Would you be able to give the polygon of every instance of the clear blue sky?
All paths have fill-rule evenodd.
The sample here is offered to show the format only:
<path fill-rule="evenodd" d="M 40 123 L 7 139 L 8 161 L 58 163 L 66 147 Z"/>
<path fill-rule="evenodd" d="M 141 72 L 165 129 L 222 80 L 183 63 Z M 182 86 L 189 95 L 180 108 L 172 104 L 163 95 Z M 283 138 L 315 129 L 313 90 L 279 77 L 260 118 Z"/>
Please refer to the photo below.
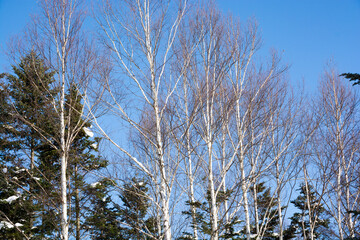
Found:
<path fill-rule="evenodd" d="M 257 20 L 261 31 L 264 44 L 263 47 L 266 51 L 272 48 L 276 49 L 279 53 L 283 53 L 283 62 L 290 65 L 289 75 L 292 81 L 297 82 L 304 79 L 306 84 L 306 89 L 316 90 L 317 82 L 327 62 L 332 59 L 336 65 L 339 72 L 360 72 L 360 0 L 244 0 L 218 0 L 219 5 L 224 11 L 229 12 L 244 19 L 254 16 Z"/>
<path fill-rule="evenodd" d="M 268 53 L 272 47 L 282 54 L 284 63 L 290 65 L 289 75 L 293 83 L 305 79 L 306 89 L 315 90 L 317 81 L 323 70 L 326 63 L 332 58 L 340 72 L 360 72 L 360 0 L 262 0 L 217 0 L 219 7 L 224 11 L 239 17 L 244 22 L 250 17 L 255 17 L 259 25 L 263 41 L 262 53 Z M 37 12 L 36 0 L 0 0 L 0 73 L 9 67 L 3 51 L 6 47 L 6 43 L 12 35 L 18 33 L 25 28 L 26 24 L 30 19 L 30 15 Z"/>
<path fill-rule="evenodd" d="M 33 15 L 38 11 L 37 2 L 36 0 L 0 0 L 0 73 L 5 71 L 9 69 L 9 64 L 5 55 L 7 43 L 13 35 L 22 33 L 20 32 L 25 29 L 26 25 L 31 19 L 31 15 Z"/>

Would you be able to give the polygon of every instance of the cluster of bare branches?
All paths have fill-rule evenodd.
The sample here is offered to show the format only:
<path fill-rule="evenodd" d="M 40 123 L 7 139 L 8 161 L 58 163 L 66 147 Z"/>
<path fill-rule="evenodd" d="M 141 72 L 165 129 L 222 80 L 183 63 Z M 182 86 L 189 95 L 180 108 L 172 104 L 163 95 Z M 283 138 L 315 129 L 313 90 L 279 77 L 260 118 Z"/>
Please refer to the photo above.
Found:
<path fill-rule="evenodd" d="M 297 172 L 296 163 L 309 136 L 301 137 L 300 105 L 285 82 L 285 70 L 276 54 L 271 55 L 269 64 L 261 64 L 253 59 L 260 45 L 256 23 L 251 21 L 243 25 L 237 20 L 223 15 L 208 3 L 198 4 L 188 1 L 171 2 L 143 1 L 124 1 L 119 4 L 106 3 L 102 8 L 102 14 L 97 19 L 104 33 L 104 42 L 114 55 L 114 67 L 122 74 L 105 82 L 108 97 L 105 103 L 120 119 L 132 129 L 133 148 L 127 149 L 115 141 L 116 137 L 112 136 L 98 125 L 102 134 L 124 153 L 131 165 L 147 176 L 153 187 L 151 198 L 154 207 L 159 216 L 159 231 L 164 239 L 172 239 L 175 225 L 185 207 L 184 202 L 189 204 L 194 239 L 202 238 L 204 233 L 200 228 L 198 221 L 199 204 L 206 201 L 208 206 L 209 236 L 213 240 L 229 233 L 228 225 L 236 220 L 245 222 L 245 236 L 250 240 L 252 228 L 251 207 L 255 206 L 255 219 L 258 239 L 266 232 L 267 220 L 260 221 L 256 201 L 256 184 L 265 179 L 274 183 L 275 189 L 272 199 L 278 203 L 278 211 L 281 221 L 279 233 L 283 231 L 283 198 L 289 197 L 283 193 Z M 270 208 L 262 217 L 269 218 Z"/>

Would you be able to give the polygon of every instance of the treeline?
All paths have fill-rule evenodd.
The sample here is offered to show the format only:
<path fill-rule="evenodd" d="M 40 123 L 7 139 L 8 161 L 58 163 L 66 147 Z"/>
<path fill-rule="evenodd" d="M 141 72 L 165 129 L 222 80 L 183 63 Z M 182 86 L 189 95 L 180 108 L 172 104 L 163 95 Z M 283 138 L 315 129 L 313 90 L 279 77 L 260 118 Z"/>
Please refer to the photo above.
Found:
<path fill-rule="evenodd" d="M 275 52 L 264 62 L 256 55 L 261 43 L 256 24 L 251 21 L 245 23 L 217 11 L 214 3 L 195 1 L 110 1 L 96 2 L 98 10 L 91 15 L 95 36 L 83 30 L 88 17 L 84 10 L 86 2 L 45 0 L 40 2 L 42 13 L 27 29 L 22 42 L 9 50 L 18 58 L 11 72 L 2 74 L 0 134 L 1 147 L 0 236 L 5 239 L 212 239 L 356 239 L 360 237 L 359 220 L 360 175 L 359 146 L 359 99 L 356 86 L 352 86 L 331 67 L 324 73 L 315 95 L 307 98 L 288 84 L 286 69 Z M 106 143 L 100 149 L 99 142 Z"/>

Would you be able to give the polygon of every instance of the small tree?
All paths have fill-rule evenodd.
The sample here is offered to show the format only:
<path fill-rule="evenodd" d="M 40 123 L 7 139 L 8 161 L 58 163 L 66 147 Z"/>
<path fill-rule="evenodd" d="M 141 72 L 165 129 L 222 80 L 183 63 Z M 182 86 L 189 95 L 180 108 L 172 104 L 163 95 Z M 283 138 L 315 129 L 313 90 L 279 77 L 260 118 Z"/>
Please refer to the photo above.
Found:
<path fill-rule="evenodd" d="M 119 197 L 122 201 L 122 205 L 117 204 L 112 200 L 110 188 L 113 184 L 111 181 L 105 179 L 99 182 L 93 183 L 88 190 L 93 193 L 91 195 L 92 210 L 86 221 L 90 230 L 92 239 L 97 240 L 114 240 L 137 239 L 159 239 L 157 225 L 157 219 L 152 216 L 149 212 L 149 200 L 147 194 L 148 190 L 146 182 L 144 181 L 134 178 L 129 182 L 124 184 L 123 188 Z"/>
<path fill-rule="evenodd" d="M 329 227 L 329 220 L 325 218 L 325 209 L 321 203 L 314 190 L 313 186 L 304 184 L 300 185 L 300 195 L 292 202 L 296 208 L 300 210 L 300 213 L 295 213 L 291 218 L 291 223 L 289 227 L 285 230 L 284 239 L 293 239 L 297 236 L 301 236 L 304 239 L 325 239 L 326 236 L 324 230 Z"/>
<path fill-rule="evenodd" d="M 256 190 L 257 194 L 256 204 L 258 208 L 254 210 L 258 212 L 259 223 L 254 223 L 260 226 L 259 232 L 254 232 L 254 234 L 262 236 L 262 239 L 270 240 L 274 240 L 279 239 L 275 231 L 279 224 L 280 219 L 279 218 L 279 213 L 277 208 L 278 204 L 278 201 L 271 192 L 271 187 L 266 187 L 264 181 L 255 185 Z M 286 207 L 282 207 L 283 210 Z"/>
<path fill-rule="evenodd" d="M 16 167 L 8 167 L 4 164 L 0 164 L 1 171 L 0 178 L 0 235 L 1 239 L 29 239 L 29 236 L 33 235 L 34 229 L 32 229 L 32 224 L 34 217 L 34 210 L 37 208 L 32 203 L 29 192 L 22 190 L 28 188 L 29 182 L 29 178 L 24 169 Z"/>
<path fill-rule="evenodd" d="M 87 191 L 91 202 L 87 216 L 85 221 L 88 229 L 89 229 L 91 239 L 96 240 L 119 240 L 123 239 L 120 234 L 119 212 L 117 208 L 115 207 L 110 194 L 110 187 L 112 186 L 112 182 L 106 179 L 102 180 L 102 181 L 94 183 L 89 186 Z"/>
<path fill-rule="evenodd" d="M 202 202 L 202 203 L 198 201 L 194 202 L 187 202 L 187 205 L 189 205 L 190 209 L 186 211 L 183 211 L 183 214 L 187 216 L 188 218 L 193 220 L 193 215 L 192 208 L 196 209 L 196 216 L 195 220 L 199 233 L 199 235 L 211 237 L 211 226 L 210 210 L 211 212 L 210 205 L 210 193 L 208 190 L 206 198 L 206 201 Z M 219 239 L 237 239 L 236 237 L 240 236 L 240 234 L 236 229 L 240 228 L 238 226 L 240 222 L 235 215 L 232 219 L 226 222 L 221 219 L 218 220 L 217 224 L 219 227 Z M 218 191 L 216 202 L 218 207 L 228 200 L 232 192 L 232 191 L 228 190 L 226 191 Z M 178 240 L 191 240 L 196 238 L 192 233 L 187 232 L 183 232 L 183 234 Z M 195 224 L 193 222 L 191 226 L 193 228 Z"/>
<path fill-rule="evenodd" d="M 149 215 L 149 199 L 147 195 L 148 189 L 147 185 L 145 181 L 134 178 L 129 182 L 125 184 L 121 193 L 120 198 L 124 204 L 121 207 L 117 206 L 119 210 L 120 216 L 120 220 L 126 227 L 123 228 L 121 232 L 125 239 L 152 239 L 156 238 L 157 234 L 157 221 L 155 217 Z"/>

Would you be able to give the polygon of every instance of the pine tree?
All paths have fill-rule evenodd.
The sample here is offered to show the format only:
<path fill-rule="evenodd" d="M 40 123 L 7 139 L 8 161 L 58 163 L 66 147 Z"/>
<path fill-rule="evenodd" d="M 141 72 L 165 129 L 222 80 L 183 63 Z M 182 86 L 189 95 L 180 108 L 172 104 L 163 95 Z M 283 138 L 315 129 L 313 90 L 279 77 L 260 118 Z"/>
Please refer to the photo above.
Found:
<path fill-rule="evenodd" d="M 87 175 L 92 172 L 97 171 L 107 166 L 107 161 L 103 159 L 97 154 L 98 150 L 99 139 L 92 136 L 93 134 L 90 129 L 90 123 L 83 119 L 83 111 L 82 98 L 77 89 L 77 85 L 72 85 L 69 89 L 66 95 L 65 107 L 66 125 L 66 133 L 79 130 L 75 137 L 71 142 L 67 157 L 68 161 L 68 173 L 67 177 L 69 185 L 69 197 L 72 198 L 70 207 L 71 216 L 69 216 L 70 228 L 70 232 L 73 232 L 75 239 L 79 240 L 86 230 L 85 217 L 87 209 L 86 206 L 89 202 L 91 192 L 87 191 L 88 186 L 87 181 Z M 59 151 L 55 149 L 59 142 L 55 140 L 50 144 L 43 144 L 39 158 L 39 168 L 46 180 L 42 182 L 41 186 L 48 194 L 47 200 L 58 205 L 60 200 L 58 191 L 60 179 L 59 173 L 60 169 L 59 156 Z M 46 210 L 49 214 L 43 216 L 43 223 L 41 227 L 45 229 L 58 229 L 60 225 L 60 220 L 53 206 Z M 57 126 L 50 130 L 56 137 Z M 52 234 L 48 230 L 47 235 Z"/>
<path fill-rule="evenodd" d="M 206 196 L 206 200 L 203 202 L 196 201 L 191 203 L 186 201 L 186 203 L 189 207 L 194 206 L 196 210 L 196 218 L 199 234 L 205 236 L 211 236 L 211 230 L 210 209 L 210 192 L 208 191 Z M 219 230 L 220 236 L 219 234 L 219 239 L 241 239 L 237 238 L 242 234 L 238 231 L 235 230 L 239 228 L 239 223 L 241 222 L 235 215 L 230 221 L 226 223 L 220 219 L 218 222 Z M 229 190 L 227 191 L 219 191 L 217 195 L 216 201 L 218 205 L 219 210 L 222 203 L 223 204 L 230 196 L 232 192 Z M 194 239 L 193 233 L 187 232 L 183 232 L 182 236 L 176 239 L 181 240 L 189 240 Z M 189 219 L 193 219 L 191 210 L 181 212 Z M 195 225 L 193 224 L 190 226 L 192 227 Z"/>
<path fill-rule="evenodd" d="M 256 184 L 256 190 L 258 195 L 257 200 L 257 206 L 259 214 L 259 225 L 265 228 L 262 239 L 267 240 L 274 240 L 279 239 L 275 231 L 277 226 L 279 225 L 279 216 L 277 207 L 278 203 L 276 198 L 272 197 L 271 191 L 271 187 L 266 187 L 264 182 L 260 182 L 262 183 Z M 255 232 L 254 232 L 254 234 L 260 234 Z"/>
<path fill-rule="evenodd" d="M 70 196 L 72 199 L 72 211 L 73 215 L 71 219 L 72 227 L 75 231 L 75 239 L 80 240 L 81 238 L 81 232 L 84 228 L 83 220 L 85 208 L 81 208 L 86 204 L 86 202 L 89 197 L 86 190 L 87 186 L 86 179 L 87 175 L 92 172 L 101 170 L 102 168 L 106 167 L 108 162 L 97 154 L 98 150 L 98 146 L 100 139 L 98 138 L 93 139 L 93 134 L 91 131 L 91 124 L 83 119 L 83 111 L 82 96 L 80 95 L 76 85 L 72 85 L 69 90 L 69 92 L 66 96 L 66 105 L 65 109 L 68 120 L 66 131 L 72 131 L 78 125 L 82 126 L 79 133 L 76 136 L 71 145 L 68 157 L 68 165 L 70 169 L 68 172 L 71 186 L 70 189 Z"/>
<path fill-rule="evenodd" d="M 300 212 L 295 214 L 290 218 L 291 222 L 290 226 L 286 229 L 284 235 L 284 239 L 293 239 L 297 237 L 295 236 L 300 236 L 305 239 L 311 239 L 311 228 L 310 224 L 313 223 L 313 233 L 315 239 L 327 239 L 326 234 L 326 230 L 329 226 L 329 220 L 325 218 L 325 209 L 320 202 L 313 187 L 314 186 L 303 184 L 299 188 L 300 194 L 295 200 L 291 201 L 294 205 Z"/>
<path fill-rule="evenodd" d="M 142 239 L 159 239 L 157 228 L 157 223 L 156 218 L 149 213 L 149 201 L 147 195 L 148 188 L 146 182 L 135 178 L 124 184 L 123 189 L 119 197 L 122 202 L 121 205 L 115 203 L 112 199 L 109 188 L 113 185 L 111 181 L 105 179 L 102 181 L 92 184 L 89 190 L 97 194 L 91 194 L 92 212 L 87 219 L 91 234 L 91 239 L 96 240 L 119 240 Z"/>
<path fill-rule="evenodd" d="M 34 52 L 30 52 L 21 59 L 19 64 L 13 67 L 14 75 L 8 74 L 4 74 L 6 80 L 2 85 L 2 105 L 7 107 L 0 109 L 7 114 L 0 114 L 7 120 L 1 121 L 4 127 L 1 133 L 1 139 L 7 143 L 3 145 L 7 151 L 2 151 L 1 158 L 4 169 L 8 169 L 7 174 L 2 183 L 6 185 L 7 192 L 11 194 L 15 192 L 18 199 L 9 206 L 11 211 L 17 211 L 22 208 L 23 216 L 21 227 L 15 228 L 20 234 L 35 239 L 38 233 L 38 230 L 35 225 L 38 219 L 37 213 L 42 206 L 35 197 L 37 182 L 35 167 L 36 156 L 44 141 L 42 134 L 46 134 L 46 130 L 50 124 L 52 119 L 53 101 L 52 95 L 56 92 L 51 86 L 54 74 Z M 5 216 L 8 220 L 13 221 L 8 212 L 9 216 Z"/>

